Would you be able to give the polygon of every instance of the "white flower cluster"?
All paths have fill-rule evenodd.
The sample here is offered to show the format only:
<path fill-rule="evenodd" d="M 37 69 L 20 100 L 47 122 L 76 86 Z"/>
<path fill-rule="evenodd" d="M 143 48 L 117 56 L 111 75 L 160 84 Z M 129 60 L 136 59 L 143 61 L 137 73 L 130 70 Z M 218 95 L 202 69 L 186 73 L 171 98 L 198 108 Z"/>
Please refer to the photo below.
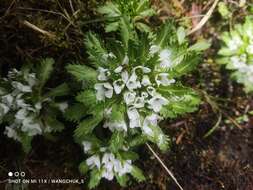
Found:
<path fill-rule="evenodd" d="M 107 178 L 105 179 L 111 180 L 113 179 L 115 175 L 121 176 L 131 172 L 132 170 L 132 161 L 130 160 L 120 160 L 116 158 L 114 154 L 107 152 L 106 153 L 106 148 L 101 148 L 101 152 L 104 154 L 102 156 L 98 155 L 97 154 L 90 157 L 86 160 L 86 164 L 92 169 L 92 168 L 96 167 L 97 169 L 102 171 L 102 177 Z M 91 143 L 87 141 L 85 141 L 83 142 L 84 152 L 87 153 L 91 148 Z"/>
<path fill-rule="evenodd" d="M 12 114 L 14 114 L 14 118 L 13 122 L 10 126 L 6 126 L 5 130 L 5 134 L 10 138 L 17 140 L 21 140 L 18 134 L 18 130 L 27 133 L 28 136 L 33 136 L 42 133 L 42 129 L 40 123 L 36 121 L 36 117 L 41 109 L 41 102 L 38 102 L 34 105 L 29 104 L 25 99 L 26 95 L 31 93 L 34 85 L 36 84 L 37 80 L 34 73 L 31 73 L 24 76 L 21 72 L 14 69 L 14 70 L 10 71 L 8 75 L 8 79 L 6 78 L 3 80 L 10 82 L 12 90 L 9 94 L 0 94 L 0 119 L 10 112 Z M 14 79 L 22 76 L 25 82 L 22 83 Z"/>
<path fill-rule="evenodd" d="M 222 48 L 219 53 L 225 57 L 228 57 L 225 62 L 221 61 L 222 64 L 222 62 L 226 64 L 227 64 L 227 68 L 234 71 L 233 73 L 233 77 L 237 80 L 237 82 L 244 84 L 246 92 L 247 91 L 253 91 L 253 24 L 252 20 L 251 20 L 247 18 L 245 23 L 242 25 L 237 25 L 237 27 L 229 33 L 225 32 L 222 38 L 226 45 L 226 47 L 222 47 Z"/>
<path fill-rule="evenodd" d="M 150 55 L 152 56 L 156 53 L 158 53 L 160 63 L 159 67 L 155 67 L 153 71 L 148 67 L 140 65 L 132 68 L 132 66 L 129 62 L 129 58 L 126 54 L 121 64 L 113 70 L 106 68 L 98 67 L 98 77 L 97 79 L 101 82 L 96 83 L 94 87 L 96 91 L 96 97 L 98 101 L 105 101 L 106 98 L 110 99 L 114 94 L 118 96 L 121 95 L 122 100 L 126 106 L 127 114 L 129 121 L 129 125 L 123 120 L 119 122 L 115 122 L 113 123 L 109 121 L 105 122 L 104 127 L 107 127 L 111 130 L 122 130 L 127 131 L 127 127 L 132 128 L 141 127 L 144 133 L 148 135 L 152 136 L 152 130 L 148 127 L 151 125 L 157 125 L 158 120 L 162 118 L 159 115 L 160 109 L 170 101 L 157 92 L 157 88 L 161 85 L 166 86 L 170 85 L 176 81 L 170 78 L 168 73 L 160 72 L 159 68 L 170 68 L 172 65 L 171 57 L 171 53 L 169 49 L 162 50 L 157 46 L 152 45 L 150 49 Z M 152 111 L 152 114 L 146 117 L 141 115 L 141 110 L 146 109 Z M 110 117 L 111 109 L 105 111 L 107 116 Z"/>
<path fill-rule="evenodd" d="M 239 72 L 243 74 L 243 78 L 249 82 L 253 84 L 253 64 L 251 65 L 247 64 L 247 55 L 245 54 L 243 54 L 239 56 L 233 56 L 230 58 L 232 65 L 233 69 L 235 69 L 239 71 Z M 252 53 L 253 55 L 253 52 Z"/>

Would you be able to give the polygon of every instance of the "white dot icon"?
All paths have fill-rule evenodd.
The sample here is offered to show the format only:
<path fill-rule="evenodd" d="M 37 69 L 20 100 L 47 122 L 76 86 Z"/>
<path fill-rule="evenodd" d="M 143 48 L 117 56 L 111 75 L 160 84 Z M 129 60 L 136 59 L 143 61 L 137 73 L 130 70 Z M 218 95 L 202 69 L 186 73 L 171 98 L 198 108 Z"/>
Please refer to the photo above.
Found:
<path fill-rule="evenodd" d="M 8 174 L 9 177 L 12 177 L 13 175 L 12 171 L 11 173 L 10 171 Z"/>

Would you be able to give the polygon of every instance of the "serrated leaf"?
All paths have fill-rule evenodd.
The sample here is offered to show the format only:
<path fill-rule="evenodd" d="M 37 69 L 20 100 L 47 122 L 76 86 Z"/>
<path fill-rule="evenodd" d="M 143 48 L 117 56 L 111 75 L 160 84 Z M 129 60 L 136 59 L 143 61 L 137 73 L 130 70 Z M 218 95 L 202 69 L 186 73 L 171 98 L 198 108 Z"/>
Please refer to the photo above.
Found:
<path fill-rule="evenodd" d="M 46 94 L 45 93 L 44 97 L 51 97 L 51 98 L 55 97 L 68 95 L 68 94 L 70 90 L 67 84 L 65 83 L 62 84 L 52 89 Z"/>
<path fill-rule="evenodd" d="M 90 67 L 83 65 L 75 64 L 71 64 L 66 67 L 68 72 L 72 74 L 78 81 L 82 81 L 87 83 L 85 84 L 90 84 L 88 83 L 94 84 L 97 80 L 97 71 Z"/>
<path fill-rule="evenodd" d="M 182 63 L 176 65 L 171 71 L 169 71 L 171 77 L 181 77 L 181 76 L 186 74 L 190 72 L 195 69 L 198 64 L 200 59 L 199 56 L 193 55 L 189 55 L 183 58 L 185 59 L 181 62 Z"/>
<path fill-rule="evenodd" d="M 128 139 L 128 144 L 130 147 L 134 147 L 144 144 L 147 140 L 146 136 L 140 135 L 136 135 L 135 137 Z"/>
<path fill-rule="evenodd" d="M 128 183 L 129 177 L 126 175 L 121 175 L 123 176 L 116 175 L 117 182 L 123 187 L 126 187 L 127 185 L 127 181 Z"/>
<path fill-rule="evenodd" d="M 45 116 L 44 118 L 46 125 L 50 127 L 53 131 L 62 131 L 64 129 L 64 125 L 60 122 L 53 116 Z"/>
<path fill-rule="evenodd" d="M 113 104 L 111 108 L 112 108 L 111 114 L 110 117 L 110 122 L 120 122 L 125 120 L 124 116 L 125 114 L 125 106 L 122 104 Z"/>
<path fill-rule="evenodd" d="M 76 96 L 76 100 L 84 105 L 85 109 L 86 109 L 86 113 L 91 113 L 91 111 L 95 111 L 94 110 L 97 105 L 97 101 L 95 92 L 92 90 L 86 90 L 82 92 L 81 92 Z"/>
<path fill-rule="evenodd" d="M 20 141 L 23 149 L 25 153 L 29 153 L 32 147 L 31 143 L 32 143 L 33 136 L 28 136 L 28 135 L 24 133 L 20 133 Z"/>
<path fill-rule="evenodd" d="M 67 109 L 64 114 L 65 118 L 68 120 L 77 122 L 78 121 L 84 117 L 87 113 L 85 107 L 84 108 L 83 104 L 81 104 L 77 103 L 73 105 L 68 108 Z"/>
<path fill-rule="evenodd" d="M 85 174 L 89 171 L 90 167 L 86 164 L 86 161 L 84 161 L 79 164 L 79 169 L 80 173 L 84 175 Z"/>
<path fill-rule="evenodd" d="M 115 153 L 119 151 L 118 150 L 123 148 L 124 138 L 124 133 L 119 131 L 115 131 L 112 135 L 110 141 L 110 147 L 111 151 Z"/>
<path fill-rule="evenodd" d="M 207 49 L 211 46 L 210 42 L 204 41 L 206 40 L 202 40 L 198 42 L 188 48 L 189 51 L 202 51 Z"/>
<path fill-rule="evenodd" d="M 88 186 L 91 190 L 92 189 L 94 188 L 99 184 L 102 177 L 101 172 L 97 169 L 93 169 L 90 175 L 90 180 Z"/>
<path fill-rule="evenodd" d="M 125 48 L 127 49 L 128 47 L 128 43 L 129 41 L 132 37 L 132 31 L 131 26 L 129 22 L 128 18 L 124 17 L 120 19 L 120 29 L 121 39 L 123 43 Z"/>
<path fill-rule="evenodd" d="M 132 151 L 120 151 L 120 154 L 124 161 L 125 160 L 133 160 L 133 161 L 138 159 L 139 157 L 140 156 L 136 153 Z"/>
<path fill-rule="evenodd" d="M 133 166 L 132 168 L 131 175 L 139 182 L 141 182 L 145 180 L 146 179 L 144 175 L 143 174 L 142 170 L 137 167 L 138 166 Z"/>
<path fill-rule="evenodd" d="M 87 135 L 91 133 L 92 133 L 93 129 L 101 122 L 103 118 L 101 113 L 96 114 L 98 115 L 90 116 L 82 121 L 83 122 L 80 122 L 78 126 L 74 132 L 74 136 L 79 139 L 81 139 L 85 137 Z"/>
<path fill-rule="evenodd" d="M 51 73 L 52 73 L 53 69 L 53 66 L 55 62 L 54 61 L 52 58 L 44 58 L 46 59 L 42 59 L 40 65 L 39 69 L 37 73 L 38 73 L 38 77 L 40 85 L 40 88 L 42 88 L 49 78 Z"/>

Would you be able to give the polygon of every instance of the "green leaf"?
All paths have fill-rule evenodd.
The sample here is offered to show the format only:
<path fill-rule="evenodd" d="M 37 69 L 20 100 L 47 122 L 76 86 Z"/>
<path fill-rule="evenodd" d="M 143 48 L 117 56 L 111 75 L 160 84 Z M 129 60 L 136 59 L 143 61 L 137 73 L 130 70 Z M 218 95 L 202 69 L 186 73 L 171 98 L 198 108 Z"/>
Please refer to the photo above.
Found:
<path fill-rule="evenodd" d="M 124 161 L 125 160 L 134 160 L 132 161 L 139 159 L 139 155 L 136 153 L 132 151 L 120 151 L 120 154 Z"/>
<path fill-rule="evenodd" d="M 119 149 L 122 149 L 124 141 L 124 133 L 119 131 L 117 131 L 113 132 L 113 133 L 110 140 L 110 148 L 112 152 L 117 153 Z"/>
<path fill-rule="evenodd" d="M 137 167 L 138 166 L 133 166 L 131 173 L 132 176 L 139 182 L 141 182 L 145 180 L 145 176 L 143 175 L 142 170 Z"/>
<path fill-rule="evenodd" d="M 121 38 L 125 48 L 127 49 L 128 47 L 128 43 L 131 37 L 132 37 L 131 34 L 132 36 L 131 32 L 132 32 L 130 24 L 127 18 L 125 17 L 124 17 L 120 19 L 120 21 L 121 25 L 120 23 L 121 29 L 120 27 Z"/>
<path fill-rule="evenodd" d="M 181 86 L 172 85 L 167 87 L 161 88 L 159 88 L 159 92 L 165 97 L 170 100 L 170 102 L 162 108 L 160 114 L 161 114 L 166 118 L 174 118 L 185 113 L 187 113 L 192 112 L 196 110 L 201 101 L 199 95 L 192 89 L 187 87 Z"/>
<path fill-rule="evenodd" d="M 97 80 L 97 71 L 90 67 L 84 65 L 72 64 L 66 67 L 68 72 L 72 74 L 78 81 L 82 81 L 88 83 L 88 84 L 90 83 L 94 84 Z"/>
<path fill-rule="evenodd" d="M 90 175 L 90 180 L 88 186 L 91 190 L 92 189 L 96 187 L 100 182 L 101 178 L 102 178 L 101 171 L 100 171 L 97 169 L 93 169 Z"/>
<path fill-rule="evenodd" d="M 175 29 L 171 22 L 167 21 L 169 22 L 167 22 L 161 26 L 159 30 L 156 32 L 157 36 L 156 37 L 155 44 L 162 48 L 167 47 L 167 46 L 170 41 L 170 39 L 176 38 L 175 33 Z"/>
<path fill-rule="evenodd" d="M 111 22 L 113 23 L 109 23 L 108 26 L 107 24 L 105 30 L 107 33 L 117 31 L 118 30 L 120 26 L 119 27 L 119 22 Z"/>
<path fill-rule="evenodd" d="M 79 139 L 81 139 L 85 137 L 87 135 L 91 133 L 92 133 L 93 129 L 102 121 L 103 117 L 101 113 L 98 113 L 98 114 L 94 116 L 90 116 L 82 121 L 78 126 L 76 130 L 74 132 L 74 136 Z"/>
<path fill-rule="evenodd" d="M 187 55 L 182 62 L 173 67 L 174 68 L 170 71 L 169 72 L 171 77 L 181 77 L 181 76 L 186 74 L 190 72 L 195 69 L 196 69 L 197 66 L 199 62 L 200 58 L 198 55 Z"/>
<path fill-rule="evenodd" d="M 179 27 L 177 31 L 177 37 L 179 45 L 180 45 L 184 42 L 186 35 L 185 29 L 183 27 Z"/>
<path fill-rule="evenodd" d="M 211 46 L 210 42 L 204 41 L 206 40 L 202 40 L 198 42 L 188 48 L 189 51 L 202 51 L 207 49 Z"/>
<path fill-rule="evenodd" d="M 62 84 L 52 89 L 46 94 L 44 96 L 45 98 L 49 97 L 53 98 L 54 97 L 65 96 L 69 94 L 70 90 L 67 84 L 65 83 Z"/>
<path fill-rule="evenodd" d="M 127 181 L 128 183 L 129 177 L 126 175 L 121 175 L 123 176 L 116 175 L 117 182 L 123 187 L 126 187 L 127 185 Z"/>
<path fill-rule="evenodd" d="M 70 121 L 74 121 L 76 122 L 83 118 L 86 114 L 87 114 L 86 109 L 83 104 L 77 103 L 73 105 L 68 108 L 67 109 L 64 114 L 65 118 Z"/>
<path fill-rule="evenodd" d="M 40 85 L 40 88 L 42 88 L 49 78 L 51 73 L 52 73 L 53 69 L 53 66 L 55 62 L 54 61 L 52 58 L 48 58 L 41 60 L 41 61 L 38 73 L 38 77 Z"/>
<path fill-rule="evenodd" d="M 121 104 L 113 104 L 112 107 L 112 111 L 110 117 L 110 122 L 118 122 L 125 121 L 124 114 L 125 116 L 125 105 Z"/>
<path fill-rule="evenodd" d="M 134 147 L 144 144 L 147 140 L 146 136 L 142 135 L 137 135 L 132 138 L 130 138 L 126 141 L 128 141 L 128 145 L 131 147 Z"/>
<path fill-rule="evenodd" d="M 86 161 L 84 161 L 79 164 L 79 169 L 80 173 L 84 175 L 85 174 L 89 171 L 90 168 L 89 167 L 86 163 Z"/>
<path fill-rule="evenodd" d="M 99 7 L 97 11 L 101 14 L 103 14 L 107 17 L 111 18 L 120 16 L 121 14 L 120 10 L 118 8 L 115 4 L 111 2 L 107 2 L 106 5 Z"/>
<path fill-rule="evenodd" d="M 90 113 L 94 110 L 97 105 L 97 101 L 95 92 L 92 90 L 84 90 L 84 91 L 79 93 L 76 98 L 77 101 L 83 104 L 86 110 L 86 113 Z"/>
<path fill-rule="evenodd" d="M 64 125 L 55 118 L 55 116 L 50 116 L 46 115 L 48 116 L 44 116 L 44 120 L 47 126 L 50 126 L 48 127 L 52 128 L 53 131 L 62 131 L 64 129 Z"/>
<path fill-rule="evenodd" d="M 22 145 L 22 147 L 25 153 L 29 153 L 32 147 L 31 143 L 33 138 L 32 136 L 28 136 L 28 135 L 24 133 L 20 133 L 20 141 Z"/>
<path fill-rule="evenodd" d="M 108 54 L 107 53 L 106 49 L 104 49 L 102 41 L 94 34 L 90 32 L 86 35 L 85 44 L 85 45 L 87 49 L 87 53 L 89 54 L 89 58 L 93 66 L 97 68 L 98 67 L 104 64 L 106 60 L 104 59 L 104 55 Z"/>

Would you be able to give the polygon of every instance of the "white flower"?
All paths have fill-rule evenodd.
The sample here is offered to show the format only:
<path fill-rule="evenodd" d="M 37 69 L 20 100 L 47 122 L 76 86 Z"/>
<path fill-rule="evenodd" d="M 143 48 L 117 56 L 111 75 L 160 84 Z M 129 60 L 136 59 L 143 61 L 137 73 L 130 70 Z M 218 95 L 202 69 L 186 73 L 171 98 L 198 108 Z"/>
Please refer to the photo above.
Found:
<path fill-rule="evenodd" d="M 23 84 L 19 82 L 14 81 L 11 83 L 14 88 L 22 92 L 32 92 L 32 91 L 31 87 L 27 85 L 23 85 Z"/>
<path fill-rule="evenodd" d="M 144 75 L 142 79 L 141 85 L 142 84 L 144 86 L 152 85 L 151 84 L 150 80 L 148 76 L 149 75 Z"/>
<path fill-rule="evenodd" d="M 123 80 L 121 79 L 119 79 L 115 81 L 114 80 L 113 85 L 114 89 L 116 94 L 120 94 L 123 89 L 125 85 Z"/>
<path fill-rule="evenodd" d="M 148 93 L 146 92 L 142 92 L 141 95 L 141 97 L 145 98 L 144 99 L 148 98 Z"/>
<path fill-rule="evenodd" d="M 127 105 L 129 105 L 133 103 L 135 99 L 136 95 L 136 92 L 132 92 L 128 91 L 124 93 L 124 100 Z"/>
<path fill-rule="evenodd" d="M 107 169 L 102 172 L 102 177 L 103 177 L 110 181 L 113 180 L 114 176 L 114 174 L 112 170 L 107 170 Z"/>
<path fill-rule="evenodd" d="M 27 132 L 28 136 L 34 136 L 40 134 L 42 134 L 42 130 L 39 124 L 34 122 L 33 120 L 35 119 L 31 117 L 27 117 L 22 121 L 22 125 L 21 129 L 23 132 Z"/>
<path fill-rule="evenodd" d="M 145 101 L 144 97 L 137 97 L 135 100 L 134 104 L 132 105 L 136 108 L 140 108 L 144 107 Z"/>
<path fill-rule="evenodd" d="M 82 142 L 84 153 L 87 153 L 90 149 L 91 151 L 91 146 L 92 146 L 90 142 L 88 141 L 84 141 Z"/>
<path fill-rule="evenodd" d="M 123 67 L 122 66 L 118 66 L 114 71 L 116 73 L 120 73 L 122 71 Z"/>
<path fill-rule="evenodd" d="M 154 110 L 155 112 L 159 112 L 161 110 L 162 106 L 168 104 L 168 100 L 160 95 L 158 94 L 155 95 L 155 96 L 151 98 L 148 102 L 150 106 L 150 108 Z"/>
<path fill-rule="evenodd" d="M 152 45 L 149 50 L 150 54 L 152 55 L 158 52 L 159 52 L 160 48 L 160 47 L 156 45 Z"/>
<path fill-rule="evenodd" d="M 108 79 L 108 78 L 110 75 L 110 71 L 107 69 L 100 67 L 98 69 L 99 74 L 98 75 L 98 80 L 103 81 L 109 80 Z"/>
<path fill-rule="evenodd" d="M 247 67 L 246 62 L 239 57 L 238 56 L 234 56 L 230 58 L 230 59 L 232 63 L 234 68 L 237 69 L 242 69 L 246 67 Z"/>
<path fill-rule="evenodd" d="M 66 102 L 61 102 L 63 103 L 59 103 L 58 106 L 60 111 L 64 113 L 68 107 L 68 103 Z"/>
<path fill-rule="evenodd" d="M 104 128 L 108 128 L 112 131 L 116 130 L 120 131 L 125 130 L 123 131 L 127 131 L 127 126 L 125 121 L 120 121 L 118 122 L 105 122 L 103 126 Z"/>
<path fill-rule="evenodd" d="M 236 51 L 243 43 L 243 42 L 239 36 L 235 36 L 227 43 L 229 44 L 227 44 L 229 49 L 231 50 L 229 51 Z"/>
<path fill-rule="evenodd" d="M 99 170 L 101 165 L 100 159 L 98 155 L 94 155 L 90 157 L 86 160 L 86 164 L 90 167 L 92 168 L 96 166 Z"/>
<path fill-rule="evenodd" d="M 130 173 L 132 170 L 131 160 L 125 160 L 127 161 L 123 162 L 123 166 L 122 164 L 121 168 L 118 173 L 119 173 L 119 176 L 121 176 L 127 173 Z"/>
<path fill-rule="evenodd" d="M 106 108 L 104 111 L 104 115 L 106 118 L 110 118 L 108 117 L 110 116 L 112 112 L 112 108 Z"/>
<path fill-rule="evenodd" d="M 253 45 L 248 45 L 247 49 L 246 50 L 249 54 L 253 54 Z"/>
<path fill-rule="evenodd" d="M 121 74 L 121 77 L 125 84 L 128 80 L 129 76 L 128 77 L 128 72 L 127 71 L 123 71 Z"/>
<path fill-rule="evenodd" d="M 158 146 L 161 146 L 164 142 L 166 140 L 164 135 L 162 134 L 161 133 L 158 137 Z"/>
<path fill-rule="evenodd" d="M 134 68 L 134 72 L 138 69 L 139 69 L 144 73 L 150 73 L 151 71 L 152 70 L 147 67 L 142 66 L 138 66 Z"/>
<path fill-rule="evenodd" d="M 173 83 L 175 83 L 175 79 L 168 79 L 169 74 L 167 73 L 161 73 L 157 75 L 156 75 L 155 79 L 158 86 L 160 86 L 160 84 L 164 86 L 167 86 Z"/>
<path fill-rule="evenodd" d="M 102 163 L 106 164 L 110 162 L 115 160 L 115 156 L 111 153 L 106 153 L 103 155 L 102 162 Z"/>
<path fill-rule="evenodd" d="M 16 104 L 18 108 L 26 108 L 30 107 L 30 105 L 25 103 L 24 99 L 16 99 Z"/>
<path fill-rule="evenodd" d="M 127 88 L 131 91 L 133 90 L 141 87 L 141 85 L 139 81 L 137 81 L 137 76 L 135 72 L 133 72 L 126 84 Z"/>
<path fill-rule="evenodd" d="M 37 102 L 35 105 L 36 110 L 39 110 L 37 111 L 41 110 L 42 106 L 41 102 Z M 64 104 L 63 107 L 64 109 Z"/>
<path fill-rule="evenodd" d="M 107 60 L 109 58 L 116 58 L 116 57 L 111 51 L 110 53 L 104 54 L 102 55 L 102 59 Z"/>
<path fill-rule="evenodd" d="M 110 83 L 98 83 L 96 84 L 95 85 L 96 95 L 97 100 L 99 100 L 100 101 L 105 99 L 105 97 L 110 98 L 112 97 L 113 93 L 113 88 Z"/>
<path fill-rule="evenodd" d="M 165 68 L 170 68 L 173 64 L 173 63 L 171 59 L 171 54 L 172 54 L 170 50 L 169 49 L 165 49 L 163 50 L 159 53 L 159 55 L 160 67 Z"/>
<path fill-rule="evenodd" d="M 24 76 L 25 80 L 28 82 L 29 86 L 33 87 L 37 82 L 36 76 L 35 73 L 31 73 L 29 74 Z"/>
<path fill-rule="evenodd" d="M 141 125 L 140 116 L 136 108 L 132 107 L 130 108 L 128 108 L 127 113 L 130 123 L 129 121 L 129 127 L 132 128 L 140 127 Z"/>
<path fill-rule="evenodd" d="M 15 140 L 20 140 L 20 138 L 19 138 L 17 133 L 12 127 L 8 127 L 8 125 L 5 129 L 5 132 L 4 132 L 9 138 L 13 138 Z"/>
<path fill-rule="evenodd" d="M 13 105 L 14 97 L 10 94 L 6 94 L 8 95 L 2 96 L 2 102 L 8 106 L 9 107 L 11 107 Z"/>
<path fill-rule="evenodd" d="M 20 109 L 15 115 L 15 118 L 18 120 L 22 121 L 27 117 L 28 113 L 27 109 L 23 108 L 24 109 Z"/>
<path fill-rule="evenodd" d="M 153 113 L 154 114 L 149 115 L 151 116 L 146 116 L 146 118 L 144 120 L 143 124 L 143 128 L 142 128 L 145 134 L 150 135 L 148 136 L 152 136 L 154 135 L 152 129 L 148 126 L 152 125 L 150 126 L 157 126 L 159 118 L 160 119 L 162 118 L 158 115 Z"/>
<path fill-rule="evenodd" d="M 122 62 L 122 65 L 127 65 L 129 62 L 129 58 L 126 54 Z"/>
<path fill-rule="evenodd" d="M 112 58 L 116 58 L 116 57 L 111 51 L 108 55 L 108 57 Z"/>
<path fill-rule="evenodd" d="M 9 109 L 10 111 L 9 107 L 2 103 L 0 103 L 0 117 L 1 117 L 8 113 Z"/>
<path fill-rule="evenodd" d="M 154 96 L 156 93 L 156 91 L 154 87 L 150 86 L 148 86 L 147 89 L 148 94 L 151 94 L 149 95 Z"/>
<path fill-rule="evenodd" d="M 102 162 L 104 165 L 104 169 L 102 174 L 102 178 L 103 177 L 109 180 L 112 180 L 114 176 L 113 170 L 115 158 L 113 154 L 109 153 L 106 153 L 103 155 Z"/>

